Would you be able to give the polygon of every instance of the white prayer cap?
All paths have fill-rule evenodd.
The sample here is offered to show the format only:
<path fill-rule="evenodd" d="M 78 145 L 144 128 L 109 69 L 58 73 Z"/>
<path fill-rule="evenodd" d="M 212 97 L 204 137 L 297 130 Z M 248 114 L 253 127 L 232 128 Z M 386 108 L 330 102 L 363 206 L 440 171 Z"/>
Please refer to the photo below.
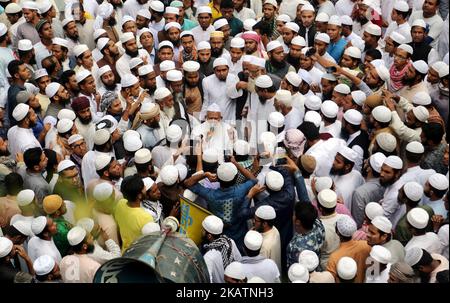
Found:
<path fill-rule="evenodd" d="M 251 230 L 247 232 L 244 239 L 244 243 L 247 249 L 254 251 L 257 251 L 261 249 L 261 244 L 262 246 L 263 239 L 262 235 L 258 232 L 253 230 Z"/>
<path fill-rule="evenodd" d="M 392 134 L 385 132 L 383 132 L 376 135 L 375 140 L 379 147 L 385 151 L 389 152 L 393 152 L 397 146 L 397 139 Z"/>
<path fill-rule="evenodd" d="M 378 173 L 380 173 L 381 169 L 382 166 L 386 158 L 386 157 L 383 153 L 379 152 L 376 153 L 370 156 L 369 161 L 371 167 Z"/>
<path fill-rule="evenodd" d="M 136 152 L 137 150 L 141 149 L 143 145 L 142 141 L 139 137 L 135 136 L 128 136 L 127 138 L 123 140 L 125 150 L 129 152 Z"/>
<path fill-rule="evenodd" d="M 158 49 L 162 49 L 164 47 L 168 47 L 172 49 L 174 48 L 173 43 L 167 40 L 160 42 L 158 48 Z"/>
<path fill-rule="evenodd" d="M 268 123 L 272 126 L 278 128 L 284 126 L 285 120 L 285 119 L 284 115 L 279 112 L 275 111 L 275 112 L 270 113 L 268 119 Z"/>
<path fill-rule="evenodd" d="M 371 23 L 365 28 L 365 32 L 366 32 L 372 35 L 377 36 L 381 36 L 381 29 L 378 25 Z"/>
<path fill-rule="evenodd" d="M 333 208 L 336 206 L 337 200 L 337 195 L 333 190 L 329 189 L 325 189 L 321 191 L 320 191 L 317 198 L 320 205 L 321 205 L 326 208 Z"/>
<path fill-rule="evenodd" d="M 235 165 L 229 162 L 225 162 L 225 163 L 220 164 L 217 170 L 217 175 L 219 180 L 226 182 L 228 182 L 232 181 L 235 177 L 237 175 L 238 171 Z"/>
<path fill-rule="evenodd" d="M 58 91 L 61 85 L 57 82 L 50 82 L 52 83 L 48 84 L 45 90 L 46 95 L 50 98 L 54 97 L 55 95 Z"/>
<path fill-rule="evenodd" d="M 426 122 L 428 120 L 429 116 L 429 111 L 423 106 L 417 106 L 412 109 L 414 115 L 417 119 L 418 120 L 422 122 Z"/>
<path fill-rule="evenodd" d="M 16 229 L 22 234 L 26 236 L 33 236 L 33 234 L 31 230 L 31 222 L 22 218 L 17 218 L 17 220 L 10 220 L 10 225 L 14 227 Z"/>
<path fill-rule="evenodd" d="M 340 20 L 342 25 L 354 26 L 353 25 L 353 20 L 348 15 L 345 15 L 341 16 Z M 317 17 L 316 20 L 317 22 Z"/>
<path fill-rule="evenodd" d="M 160 67 L 160 71 L 164 71 L 163 72 L 175 69 L 176 67 L 175 68 L 175 64 L 174 62 L 169 60 L 164 60 L 166 61 L 161 62 Z"/>
<path fill-rule="evenodd" d="M 161 230 L 160 226 L 158 223 L 152 222 L 148 222 L 150 223 L 145 224 L 142 229 L 141 231 L 142 235 L 147 235 L 151 234 L 155 232 L 160 232 Z"/>
<path fill-rule="evenodd" d="M 171 93 L 170 90 L 165 87 L 160 87 L 155 90 L 155 92 L 154 96 L 155 100 L 161 100 L 172 94 Z"/>
<path fill-rule="evenodd" d="M 403 44 L 405 41 L 406 40 L 405 37 L 396 31 L 393 31 L 389 36 L 393 41 L 399 44 Z"/>
<path fill-rule="evenodd" d="M 317 127 L 319 127 L 322 121 L 322 119 L 319 113 L 315 111 L 307 111 L 304 117 L 304 121 L 307 122 L 311 122 Z"/>
<path fill-rule="evenodd" d="M 347 95 L 351 93 L 350 87 L 348 85 L 344 84 L 341 83 L 341 84 L 336 85 L 334 89 L 334 91 L 335 91 L 341 94 Z"/>
<path fill-rule="evenodd" d="M 376 66 L 375 69 L 377 73 L 381 80 L 386 81 L 390 79 L 390 77 L 389 70 L 383 65 L 379 66 Z"/>
<path fill-rule="evenodd" d="M 86 79 L 88 77 L 92 75 L 88 70 L 84 69 L 82 69 L 82 70 L 76 73 L 76 79 L 77 83 L 79 83 Z"/>
<path fill-rule="evenodd" d="M 403 185 L 403 190 L 407 198 L 411 200 L 412 201 L 418 202 L 422 199 L 424 192 L 422 185 L 416 182 L 412 181 L 408 182 Z"/>
<path fill-rule="evenodd" d="M 353 258 L 349 257 L 344 257 L 340 258 L 337 264 L 337 273 L 339 277 L 340 278 L 344 280 L 351 280 L 355 278 L 357 271 L 357 264 L 355 260 Z"/>
<path fill-rule="evenodd" d="M 330 100 L 327 100 L 323 102 L 320 108 L 321 111 L 324 116 L 328 118 L 336 118 L 339 110 L 339 108 L 336 103 Z"/>
<path fill-rule="evenodd" d="M 301 11 L 310 11 L 315 12 L 315 10 L 313 6 L 311 4 L 307 3 L 308 4 L 304 4 L 301 9 Z"/>
<path fill-rule="evenodd" d="M 20 91 L 17 93 L 16 98 L 17 103 L 26 103 L 30 100 L 31 96 L 32 96 L 30 92 L 26 89 L 27 90 Z"/>
<path fill-rule="evenodd" d="M 243 266 L 240 262 L 235 261 L 231 263 L 225 268 L 224 275 L 233 279 L 240 280 L 242 280 L 246 278 Z"/>
<path fill-rule="evenodd" d="M 278 6 L 278 4 L 276 0 L 265 0 L 263 4 L 263 5 L 270 4 L 274 6 L 276 9 Z"/>
<path fill-rule="evenodd" d="M 398 46 L 398 49 L 401 49 L 405 51 L 411 55 L 412 55 L 414 51 L 412 47 L 410 45 L 406 44 L 402 44 Z"/>
<path fill-rule="evenodd" d="M 179 176 L 178 169 L 173 165 L 165 165 L 161 170 L 159 175 L 162 181 L 166 186 L 170 186 L 174 185 L 177 181 Z"/>
<path fill-rule="evenodd" d="M 102 29 L 104 28 L 100 28 L 95 30 L 93 35 L 94 37 L 94 41 L 98 39 L 100 36 L 107 33 L 106 30 Z M 104 36 L 103 38 L 105 38 Z"/>
<path fill-rule="evenodd" d="M 108 182 L 103 182 L 99 184 L 98 184 L 94 187 L 93 194 L 94 199 L 101 202 L 106 200 L 112 196 L 114 190 L 113 185 Z"/>
<path fill-rule="evenodd" d="M 387 264 L 391 262 L 392 256 L 389 250 L 386 248 L 380 245 L 374 245 L 371 250 L 370 253 L 370 257 L 371 257 L 376 261 L 382 264 Z"/>
<path fill-rule="evenodd" d="M 235 48 L 244 48 L 245 46 L 245 40 L 239 37 L 236 37 L 232 39 L 231 38 L 230 47 Z"/>
<path fill-rule="evenodd" d="M 96 171 L 104 169 L 105 167 L 111 163 L 112 159 L 113 158 L 109 155 L 103 154 L 99 155 L 98 155 L 95 160 L 95 167 Z"/>
<path fill-rule="evenodd" d="M 210 43 L 206 41 L 202 41 L 198 43 L 197 48 L 198 51 L 206 49 L 211 49 Z"/>
<path fill-rule="evenodd" d="M 258 218 L 260 218 L 264 220 L 272 220 L 276 218 L 276 214 L 275 210 L 272 206 L 268 205 L 263 205 L 261 206 L 260 206 L 256 209 L 255 214 Z"/>
<path fill-rule="evenodd" d="M 5 8 L 5 13 L 8 14 L 14 14 L 18 13 L 22 11 L 22 8 L 16 3 L 10 2 Z M 0 30 L 0 34 L 2 32 L 1 28 Z M 0 24 L 0 28 L 2 27 Z M 4 2 L 3 0 L 2 2 Z"/>
<path fill-rule="evenodd" d="M 43 14 L 49 11 L 52 6 L 52 4 L 51 2 L 47 0 L 45 0 L 41 1 L 38 5 L 38 6 L 40 14 Z"/>
<path fill-rule="evenodd" d="M 179 15 L 179 9 L 175 7 L 168 6 L 165 8 L 165 12 L 163 13 L 168 14 L 172 14 Z"/>
<path fill-rule="evenodd" d="M 218 162 L 218 152 L 216 149 L 212 148 L 209 148 L 204 150 L 202 156 L 202 160 L 208 163 L 214 163 Z"/>
<path fill-rule="evenodd" d="M 197 16 L 203 13 L 207 13 L 211 15 L 212 15 L 212 11 L 210 7 L 208 6 L 203 5 L 203 6 L 198 7 L 197 10 Z"/>
<path fill-rule="evenodd" d="M 207 112 L 221 112 L 220 106 L 216 103 L 214 103 L 210 104 L 207 108 Z"/>
<path fill-rule="evenodd" d="M 70 160 L 66 159 L 60 162 L 57 167 L 57 172 L 59 173 L 71 167 L 75 167 L 75 163 Z"/>
<path fill-rule="evenodd" d="M 321 41 L 327 44 L 331 43 L 330 42 L 330 38 L 328 34 L 324 33 L 320 33 L 316 35 L 315 40 Z"/>
<path fill-rule="evenodd" d="M 384 164 L 394 169 L 395 169 L 399 170 L 403 168 L 403 162 L 401 158 L 397 156 L 393 155 L 389 156 L 388 156 L 384 162 Z"/>
<path fill-rule="evenodd" d="M 80 140 L 84 140 L 83 136 L 79 134 L 73 134 L 75 135 L 71 135 L 68 139 L 68 144 L 71 145 L 76 142 Z"/>
<path fill-rule="evenodd" d="M 25 9 L 35 10 L 39 11 L 39 9 L 37 3 L 32 1 L 25 1 L 24 3 L 23 1 L 22 8 Z"/>
<path fill-rule="evenodd" d="M 274 145 L 277 141 L 275 134 L 271 132 L 264 132 L 260 134 L 260 136 L 259 141 L 263 144 L 267 146 L 270 146 L 274 148 Z"/>
<path fill-rule="evenodd" d="M 320 12 L 319 15 L 318 13 L 315 19 L 316 22 L 320 22 L 327 23 L 329 20 L 329 15 L 324 12 Z"/>
<path fill-rule="evenodd" d="M 363 52 L 365 48 L 365 43 L 363 39 L 358 36 L 354 37 L 356 38 L 351 39 L 351 41 L 350 41 L 352 45 L 358 48 Z"/>
<path fill-rule="evenodd" d="M 182 137 L 182 131 L 181 127 L 175 124 L 171 125 L 166 129 L 166 137 L 169 142 L 179 142 Z"/>
<path fill-rule="evenodd" d="M 71 246 L 75 246 L 81 243 L 85 238 L 87 234 L 86 230 L 83 228 L 79 226 L 74 226 L 72 229 L 71 228 L 67 234 L 67 237 L 68 241 Z"/>
<path fill-rule="evenodd" d="M 194 36 L 193 32 L 189 30 L 185 30 L 187 31 L 182 31 L 180 34 L 180 38 L 184 37 L 185 36 Z"/>
<path fill-rule="evenodd" d="M 250 279 L 248 279 L 247 283 L 265 283 L 267 282 L 263 279 L 259 277 L 255 276 L 251 277 Z"/>
<path fill-rule="evenodd" d="M 426 29 L 427 25 L 425 21 L 422 19 L 418 19 L 414 20 L 414 21 L 411 26 L 411 28 L 417 26 L 421 27 L 425 29 Z"/>
<path fill-rule="evenodd" d="M 75 20 L 71 17 L 67 18 L 65 18 L 62 22 L 63 29 L 68 23 L 72 22 L 75 22 Z"/>
<path fill-rule="evenodd" d="M 379 122 L 383 123 L 387 123 L 391 121 L 392 115 L 391 110 L 385 106 L 383 105 L 381 105 L 374 108 L 371 113 L 374 119 Z"/>
<path fill-rule="evenodd" d="M 34 80 L 36 80 L 44 76 L 48 76 L 48 74 L 46 70 L 47 69 L 39 69 L 34 72 Z"/>
<path fill-rule="evenodd" d="M 276 21 L 281 21 L 285 23 L 290 22 L 291 20 L 290 16 L 286 14 L 281 14 L 277 16 Z"/>
<path fill-rule="evenodd" d="M 296 45 L 301 47 L 305 47 L 306 46 L 306 42 L 304 38 L 301 36 L 296 36 L 291 40 L 291 44 Z"/>
<path fill-rule="evenodd" d="M 223 230 L 223 222 L 219 217 L 212 215 L 208 215 L 202 222 L 202 227 L 208 232 L 214 235 L 218 235 L 222 234 Z"/>
<path fill-rule="evenodd" d="M 89 50 L 88 46 L 84 44 L 80 44 L 73 47 L 73 52 L 76 57 L 78 57 L 84 53 L 85 52 Z"/>
<path fill-rule="evenodd" d="M 183 79 L 183 75 L 181 71 L 174 69 L 173 70 L 169 70 L 166 75 L 167 81 L 181 81 Z"/>
<path fill-rule="evenodd" d="M 80 219 L 76 222 L 76 226 L 83 228 L 87 233 L 90 233 L 93 229 L 95 225 L 95 223 L 93 219 L 91 218 L 85 217 Z"/>
<path fill-rule="evenodd" d="M 27 104 L 21 103 L 20 103 L 15 106 L 15 107 L 12 114 L 13 118 L 18 122 L 23 120 L 28 114 L 30 108 Z"/>
<path fill-rule="evenodd" d="M 320 193 L 322 191 L 325 189 L 331 189 L 333 182 L 331 178 L 327 176 L 323 176 L 325 177 L 315 177 L 315 186 L 316 192 Z"/>
<path fill-rule="evenodd" d="M 30 204 L 34 199 L 35 197 L 35 192 L 29 189 L 23 189 L 25 190 L 21 190 L 17 195 L 16 200 L 19 206 L 26 206 Z"/>
<path fill-rule="evenodd" d="M 109 38 L 105 37 L 98 39 L 97 42 L 97 49 L 101 51 L 106 46 L 110 40 Z M 107 66 L 109 66 L 108 64 Z"/>
<path fill-rule="evenodd" d="M 412 141 L 406 145 L 406 151 L 413 153 L 420 154 L 424 153 L 425 151 L 423 144 L 417 141 Z"/>
<path fill-rule="evenodd" d="M 34 235 L 37 235 L 41 233 L 45 228 L 47 224 L 47 218 L 44 216 L 38 216 L 32 220 L 31 227 L 31 229 Z"/>
<path fill-rule="evenodd" d="M 329 17 L 328 25 L 335 25 L 341 27 L 342 25 L 341 20 L 340 22 L 340 17 L 336 15 L 334 15 Z"/>
<path fill-rule="evenodd" d="M 417 60 L 419 61 L 414 61 L 412 64 L 413 66 L 419 73 L 426 74 L 428 73 L 428 64 L 423 60 Z"/>
<path fill-rule="evenodd" d="M 434 188 L 438 190 L 443 191 L 447 190 L 449 186 L 449 181 L 445 175 L 438 173 L 431 175 L 428 179 L 429 184 Z"/>
<path fill-rule="evenodd" d="M 313 272 L 317 267 L 319 264 L 319 259 L 317 255 L 314 251 L 308 250 L 303 250 L 299 255 L 298 263 L 299 263 L 305 266 L 309 272 Z"/>
<path fill-rule="evenodd" d="M 355 221 L 349 216 L 347 215 L 343 215 L 337 219 L 336 225 L 337 229 L 342 236 L 347 237 L 352 237 L 352 235 L 356 232 L 357 228 Z"/>
<path fill-rule="evenodd" d="M 229 67 L 228 61 L 226 59 L 222 58 L 216 58 L 213 63 L 213 68 L 215 68 L 219 66 L 225 66 Z"/>
<path fill-rule="evenodd" d="M 150 8 L 155 11 L 160 12 L 164 12 L 164 5 L 161 1 L 155 0 L 154 0 L 150 2 Z"/>
<path fill-rule="evenodd" d="M 101 76 L 110 71 L 112 71 L 111 67 L 109 65 L 106 65 L 102 66 L 102 67 L 98 69 L 98 75 Z"/>
<path fill-rule="evenodd" d="M 314 95 L 307 97 L 304 104 L 307 109 L 315 111 L 320 110 L 322 103 L 322 102 L 321 98 L 315 95 Z"/>
<path fill-rule="evenodd" d="M 150 150 L 146 148 L 142 148 L 137 151 L 136 152 L 134 158 L 134 162 L 138 164 L 143 164 L 147 163 L 151 161 L 152 157 Z"/>
<path fill-rule="evenodd" d="M 234 152 L 235 150 L 236 155 L 242 155 L 240 156 L 248 155 L 250 151 L 250 147 L 247 141 L 243 140 L 236 140 L 236 141 L 233 146 Z"/>
<path fill-rule="evenodd" d="M 362 106 L 366 99 L 366 95 L 363 91 L 359 90 L 356 90 L 351 92 L 352 99 L 357 105 Z"/>
<path fill-rule="evenodd" d="M 426 92 L 425 92 L 422 91 L 415 94 L 412 99 L 412 103 L 415 105 L 419 105 L 426 106 L 431 104 L 431 99 L 430 95 Z"/>
<path fill-rule="evenodd" d="M 58 121 L 57 126 L 57 130 L 60 134 L 68 132 L 73 127 L 74 123 L 72 120 L 68 119 L 62 119 Z"/>
<path fill-rule="evenodd" d="M 430 219 L 428 214 L 424 209 L 417 207 L 410 210 L 407 214 L 407 219 L 408 223 L 412 225 L 413 227 L 418 229 L 422 229 L 426 228 L 428 224 Z"/>
<path fill-rule="evenodd" d="M 265 67 L 266 60 L 263 58 L 259 58 L 254 56 L 250 56 L 250 64 L 254 65 L 261 68 L 262 69 L 266 68 Z"/>
<path fill-rule="evenodd" d="M 260 75 L 255 81 L 255 86 L 259 87 L 260 88 L 269 88 L 273 86 L 273 82 L 271 78 L 267 75 Z"/>
<path fill-rule="evenodd" d="M 147 65 L 144 65 L 138 68 L 138 72 L 139 76 L 144 76 L 154 71 L 153 66 L 149 64 L 145 64 Z"/>
<path fill-rule="evenodd" d="M 294 263 L 289 267 L 288 274 L 289 280 L 292 282 L 307 283 L 309 279 L 309 272 L 306 266 L 302 264 L 298 263 Z"/>
<path fill-rule="evenodd" d="M 197 195 L 188 189 L 186 189 L 183 194 L 183 196 L 191 201 L 196 201 L 198 196 L 199 195 Z"/>
<path fill-rule="evenodd" d="M 13 246 L 13 242 L 9 239 L 5 237 L 0 237 L 0 258 L 2 258 L 10 254 L 12 250 Z"/>
<path fill-rule="evenodd" d="M 21 39 L 23 40 L 19 40 L 18 45 L 18 49 L 22 51 L 28 51 L 34 48 L 31 41 L 27 39 Z"/>
<path fill-rule="evenodd" d="M 249 31 L 251 31 L 253 27 L 257 22 L 255 19 L 252 19 L 250 18 L 243 21 L 244 30 Z"/>
<path fill-rule="evenodd" d="M 349 56 L 353 58 L 360 59 L 361 59 L 361 52 L 359 48 L 353 46 L 349 46 L 344 52 L 344 54 Z"/>
<path fill-rule="evenodd" d="M 122 28 L 127 22 L 131 21 L 135 22 L 135 20 L 132 16 L 126 15 L 125 14 L 122 18 L 121 23 Z"/>
<path fill-rule="evenodd" d="M 102 145 L 106 143 L 109 139 L 110 141 L 110 133 L 108 130 L 104 129 L 100 129 L 95 132 L 94 140 L 94 144 L 98 145 Z"/>
<path fill-rule="evenodd" d="M 282 47 L 281 43 L 277 40 L 273 40 L 275 41 L 272 41 L 268 43 L 266 48 L 267 52 L 273 51 L 273 50 L 277 48 Z"/>
<path fill-rule="evenodd" d="M 181 31 L 181 25 L 177 22 L 169 22 L 164 26 L 164 30 L 167 31 L 171 28 L 176 28 Z M 173 50 L 173 44 L 169 41 L 166 40 L 161 42 L 170 42 L 166 44 L 168 45 L 172 44 L 172 47 L 171 47 Z M 161 48 L 161 44 L 160 43 L 159 48 Z M 173 8 L 176 9 L 178 12 L 178 9 L 177 8 Z"/>
<path fill-rule="evenodd" d="M 188 170 L 186 166 L 186 165 L 179 163 L 174 166 L 177 168 L 180 181 L 180 182 L 184 181 L 184 180 L 187 176 Z"/>
<path fill-rule="evenodd" d="M 439 73 L 439 78 L 442 78 L 448 75 L 449 73 L 449 65 L 442 61 L 438 61 L 434 63 L 433 63 L 431 67 L 434 70 Z"/>
<path fill-rule="evenodd" d="M 409 10 L 409 6 L 407 2 L 403 1 L 395 1 L 394 5 L 394 9 L 401 12 L 408 12 Z"/>
<path fill-rule="evenodd" d="M 131 32 L 125 32 L 125 34 L 124 32 L 120 38 L 121 43 L 123 43 L 123 44 L 135 38 L 134 34 Z"/>
<path fill-rule="evenodd" d="M 341 146 L 338 152 L 340 154 L 346 159 L 354 163 L 355 163 L 356 159 L 357 159 L 358 155 L 353 149 L 346 146 Z"/>
<path fill-rule="evenodd" d="M 371 220 L 377 216 L 379 216 L 383 215 L 383 211 L 384 212 L 382 207 L 379 203 L 375 202 L 370 202 L 366 205 L 365 210 L 365 215 Z"/>
<path fill-rule="evenodd" d="M 220 19 L 214 22 L 213 25 L 214 29 L 217 30 L 226 25 L 228 25 L 228 21 L 224 18 Z"/>
<path fill-rule="evenodd" d="M 292 71 L 291 71 L 287 73 L 285 77 L 288 82 L 292 85 L 296 87 L 297 87 L 301 84 L 302 80 L 300 76 L 296 73 Z"/>
<path fill-rule="evenodd" d="M 386 217 L 382 215 L 378 215 L 371 220 L 371 224 L 383 232 L 388 234 L 392 233 L 392 223 Z"/>
<path fill-rule="evenodd" d="M 281 89 L 276 92 L 275 97 L 276 100 L 282 103 L 286 106 L 291 106 L 292 102 L 292 95 L 290 91 Z"/>
<path fill-rule="evenodd" d="M 138 16 L 141 16 L 147 19 L 151 19 L 151 14 L 149 10 L 147 9 L 140 9 L 137 13 Z"/>
<path fill-rule="evenodd" d="M 295 32 L 296 33 L 298 33 L 299 29 L 299 26 L 294 22 L 287 22 L 285 25 L 285 27 Z"/>
<path fill-rule="evenodd" d="M 265 182 L 268 188 L 273 191 L 280 191 L 282 188 L 284 184 L 284 179 L 282 175 L 278 172 L 272 170 L 268 172 L 265 177 Z"/>
<path fill-rule="evenodd" d="M 344 119 L 349 123 L 353 125 L 360 125 L 363 118 L 362 114 L 358 111 L 354 109 L 348 109 L 344 114 Z"/>
<path fill-rule="evenodd" d="M 409 249 L 406 250 L 405 255 L 405 262 L 412 267 L 413 266 L 414 266 L 422 259 L 423 255 L 423 249 L 417 246 L 414 246 Z"/>
<path fill-rule="evenodd" d="M 145 177 L 147 178 L 143 178 L 142 180 L 144 184 L 144 186 L 146 191 L 150 190 L 150 188 L 156 183 L 149 177 Z"/>

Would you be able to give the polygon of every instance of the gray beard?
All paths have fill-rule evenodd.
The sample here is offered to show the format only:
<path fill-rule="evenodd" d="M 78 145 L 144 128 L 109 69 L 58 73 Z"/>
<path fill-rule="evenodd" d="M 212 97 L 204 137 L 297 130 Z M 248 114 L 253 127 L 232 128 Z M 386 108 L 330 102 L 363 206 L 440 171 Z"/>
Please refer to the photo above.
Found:
<path fill-rule="evenodd" d="M 175 111 L 174 107 L 169 108 L 165 107 L 164 106 L 163 112 L 167 115 L 170 120 L 172 120 L 175 115 Z"/>

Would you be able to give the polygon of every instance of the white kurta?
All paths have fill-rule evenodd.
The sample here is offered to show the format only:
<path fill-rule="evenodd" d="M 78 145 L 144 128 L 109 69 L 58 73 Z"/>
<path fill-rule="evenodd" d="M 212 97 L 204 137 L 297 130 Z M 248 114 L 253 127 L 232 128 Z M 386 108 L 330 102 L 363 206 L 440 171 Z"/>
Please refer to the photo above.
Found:
<path fill-rule="evenodd" d="M 101 264 L 96 261 L 85 254 L 84 255 L 74 254 L 72 255 L 65 256 L 61 262 L 60 267 L 62 279 L 64 283 L 92 283 L 96 272 L 101 265 Z"/>
<path fill-rule="evenodd" d="M 387 187 L 382 199 L 380 202 L 384 211 L 384 216 L 388 218 L 391 222 L 394 228 L 401 217 L 406 213 L 406 209 L 405 205 L 400 205 L 398 202 L 398 192 L 405 183 L 400 179 L 393 184 Z M 378 201 L 373 201 L 376 202 Z"/>
<path fill-rule="evenodd" d="M 198 46 L 198 43 L 202 41 L 206 41 L 209 42 L 210 38 L 210 33 L 214 31 L 214 27 L 211 25 L 205 30 L 199 25 L 198 25 L 191 30 L 193 34 L 196 43 Z"/>
<path fill-rule="evenodd" d="M 319 177 L 328 176 L 337 152 L 342 146 L 346 146 L 345 141 L 335 138 L 331 138 L 325 141 L 321 140 L 308 149 L 305 154 L 313 156 L 316 160 L 316 164 L 315 175 Z"/>
<path fill-rule="evenodd" d="M 296 107 L 292 107 L 291 111 L 287 114 L 285 116 L 285 130 L 294 129 L 296 129 L 299 125 L 303 123 L 304 116 L 303 112 L 300 112 Z"/>
<path fill-rule="evenodd" d="M 410 240 L 405 246 L 405 250 L 411 249 L 413 247 L 418 247 L 423 249 L 427 251 L 431 254 L 435 253 L 438 254 L 441 252 L 442 248 L 438 235 L 432 232 L 427 232 L 426 234 L 418 236 L 413 236 Z"/>
<path fill-rule="evenodd" d="M 264 104 L 260 102 L 258 95 L 255 93 L 251 93 L 247 101 L 248 110 L 247 121 L 251 126 L 250 145 L 256 148 L 259 141 L 260 135 L 268 130 L 267 121 L 269 114 L 276 111 L 274 104 L 274 97 L 266 100 Z"/>
<path fill-rule="evenodd" d="M 336 187 L 336 193 L 342 196 L 345 205 L 347 209 L 351 209 L 352 197 L 353 193 L 357 188 L 365 183 L 365 181 L 360 172 L 353 169 L 350 173 L 340 176 L 339 175 L 331 176 L 334 182 Z"/>
<path fill-rule="evenodd" d="M 87 192 L 87 188 L 90 181 L 94 179 L 98 179 L 99 177 L 96 171 L 95 164 L 95 160 L 98 155 L 103 154 L 108 155 L 114 157 L 114 153 L 105 153 L 94 150 L 93 152 L 92 150 L 87 152 L 84 156 L 82 160 L 81 166 L 83 181 L 85 185 L 85 189 Z"/>
<path fill-rule="evenodd" d="M 130 66 L 129 65 L 132 58 L 127 54 L 125 53 L 117 60 L 116 65 L 116 69 L 120 77 L 122 78 L 127 74 L 131 74 Z M 149 55 L 147 51 L 143 49 L 139 49 L 138 52 L 138 57 L 139 57 L 145 61 L 146 60 L 147 62 L 151 62 L 150 56 Z"/>
<path fill-rule="evenodd" d="M 323 121 L 322 121 L 320 126 L 319 133 L 328 133 L 332 135 L 334 139 L 335 138 L 340 138 L 341 130 L 341 125 L 342 127 L 341 121 L 337 120 L 334 123 L 327 126 L 326 127 Z"/>
<path fill-rule="evenodd" d="M 263 242 L 261 247 L 260 254 L 265 257 L 274 261 L 277 266 L 279 271 L 281 271 L 281 256 L 280 235 L 278 231 L 274 225 L 271 230 L 260 234 L 263 236 Z"/>
<path fill-rule="evenodd" d="M 151 1 L 144 3 L 146 4 L 141 4 L 139 3 L 135 0 L 127 0 L 123 5 L 122 11 L 123 15 L 128 15 L 136 19 L 137 14 L 139 10 L 144 9 L 148 9 Z"/>
<path fill-rule="evenodd" d="M 95 127 L 95 123 L 84 124 L 80 122 L 79 118 L 75 118 L 75 125 L 79 134 L 82 135 L 86 143 L 88 150 L 92 150 L 92 149 L 94 145 Z"/>
<path fill-rule="evenodd" d="M 41 147 L 40 143 L 35 137 L 33 133 L 32 129 L 28 129 L 19 127 L 16 125 L 11 128 L 7 131 L 8 145 L 8 149 L 11 155 L 11 156 L 15 157 L 17 153 L 23 153 L 27 149 L 35 147 Z"/>
<path fill-rule="evenodd" d="M 261 255 L 254 257 L 243 257 L 241 262 L 244 273 L 248 280 L 255 276 L 261 278 L 268 283 L 280 283 L 280 273 L 276 264 L 273 260 L 265 258 Z"/>
<path fill-rule="evenodd" d="M 211 249 L 203 256 L 208 269 L 209 275 L 210 275 L 211 283 L 224 283 L 224 266 L 221 255 L 220 251 L 215 249 Z M 242 257 L 234 241 L 235 240 L 230 239 L 232 243 L 232 258 L 236 261 L 240 261 Z"/>
<path fill-rule="evenodd" d="M 28 245 L 28 254 L 30 258 L 33 262 L 39 257 L 44 255 L 48 255 L 52 257 L 58 265 L 61 261 L 61 255 L 56 246 L 54 243 L 53 238 L 49 241 L 41 239 L 35 236 L 29 240 Z"/>
<path fill-rule="evenodd" d="M 411 167 L 406 170 L 399 179 L 402 180 L 404 184 L 405 183 L 413 181 L 417 182 L 423 186 L 424 186 L 426 182 L 431 175 L 435 174 L 435 171 L 432 169 L 422 169 L 418 164 L 417 166 Z"/>

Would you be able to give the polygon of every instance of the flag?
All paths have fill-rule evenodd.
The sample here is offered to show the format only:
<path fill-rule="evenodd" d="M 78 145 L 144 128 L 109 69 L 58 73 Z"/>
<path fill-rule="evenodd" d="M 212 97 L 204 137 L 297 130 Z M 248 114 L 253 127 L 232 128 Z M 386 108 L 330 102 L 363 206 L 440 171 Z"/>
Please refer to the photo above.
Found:
<path fill-rule="evenodd" d="M 207 210 L 184 197 L 180 195 L 180 217 L 181 215 L 179 233 L 184 234 L 191 239 L 198 245 L 201 243 L 202 237 L 201 230 L 202 232 L 202 221 L 208 216 L 213 214 Z"/>

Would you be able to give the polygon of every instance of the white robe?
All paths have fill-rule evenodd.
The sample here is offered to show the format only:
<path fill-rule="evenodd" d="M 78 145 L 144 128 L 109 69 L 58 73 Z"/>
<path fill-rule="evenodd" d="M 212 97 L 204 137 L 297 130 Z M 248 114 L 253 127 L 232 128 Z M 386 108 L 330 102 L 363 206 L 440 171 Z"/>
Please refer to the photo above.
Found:
<path fill-rule="evenodd" d="M 403 180 L 399 179 L 393 184 L 387 187 L 383 196 L 383 199 L 379 201 L 384 211 L 384 216 L 388 218 L 391 222 L 394 228 L 397 224 L 400 219 L 406 212 L 406 206 L 398 204 L 398 192 L 404 184 Z M 373 201 L 376 202 L 378 201 Z"/>
<path fill-rule="evenodd" d="M 441 253 L 442 247 L 438 235 L 432 232 L 427 232 L 426 234 L 418 236 L 413 236 L 410 240 L 405 246 L 405 250 L 411 249 L 413 247 L 418 247 L 423 249 L 427 251 L 431 254 L 435 253 L 437 254 Z"/>
<path fill-rule="evenodd" d="M 198 25 L 191 30 L 193 34 L 195 41 L 197 45 L 202 41 L 206 41 L 209 42 L 210 38 L 210 33 L 214 31 L 214 27 L 211 25 L 205 30 L 199 25 Z"/>
<path fill-rule="evenodd" d="M 17 153 L 23 153 L 27 149 L 35 147 L 41 147 L 40 143 L 35 137 L 32 129 L 28 129 L 20 127 L 16 125 L 11 128 L 7 131 L 8 145 L 8 149 L 12 157 L 16 158 L 15 157 Z"/>
<path fill-rule="evenodd" d="M 352 197 L 353 193 L 357 188 L 365 183 L 365 181 L 360 172 L 355 170 L 353 170 L 349 173 L 341 176 L 337 175 L 332 177 L 336 187 L 336 193 L 342 196 L 345 205 L 347 209 L 351 209 Z"/>
<path fill-rule="evenodd" d="M 49 241 L 41 239 L 35 236 L 29 240 L 27 250 L 28 248 L 28 254 L 30 258 L 33 262 L 39 257 L 44 255 L 48 255 L 52 257 L 54 257 L 53 258 L 57 264 L 59 264 L 62 258 L 60 253 L 54 243 L 53 238 Z"/>
<path fill-rule="evenodd" d="M 325 141 L 320 140 L 315 144 L 307 150 L 305 154 L 313 156 L 316 160 L 316 164 L 315 175 L 319 177 L 328 176 L 333 163 L 337 152 L 342 146 L 346 146 L 345 141 L 335 138 L 331 138 Z"/>

